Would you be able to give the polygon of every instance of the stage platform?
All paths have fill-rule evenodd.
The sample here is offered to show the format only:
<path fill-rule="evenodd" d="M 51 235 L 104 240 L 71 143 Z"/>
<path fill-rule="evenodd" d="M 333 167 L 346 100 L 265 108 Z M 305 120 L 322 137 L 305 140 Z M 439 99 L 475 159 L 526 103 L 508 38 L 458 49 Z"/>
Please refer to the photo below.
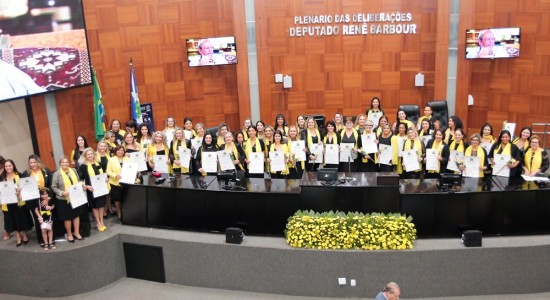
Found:
<path fill-rule="evenodd" d="M 193 232 L 122 225 L 110 218 L 107 224 L 109 228 L 104 234 L 92 229 L 92 236 L 77 243 L 58 242 L 56 251 L 44 252 L 36 243 L 34 233 L 30 233 L 31 243 L 16 249 L 14 239 L 0 242 L 0 263 L 3 267 L 0 273 L 0 294 L 42 297 L 60 297 L 80 294 L 99 289 L 126 276 L 127 265 L 124 244 L 151 246 L 161 250 L 165 282 L 178 285 L 273 294 L 319 297 L 352 298 L 372 298 L 388 280 L 398 282 L 406 293 L 406 298 L 419 298 L 476 295 L 541 293 L 550 292 L 550 236 L 540 235 L 484 238 L 482 248 L 464 248 L 459 239 L 422 239 L 415 241 L 415 249 L 403 251 L 339 251 L 294 249 L 288 246 L 282 237 L 247 236 L 241 245 L 226 244 L 224 234 Z M 150 257 L 146 256 L 134 264 L 143 266 L 150 263 Z M 347 278 L 347 286 L 338 286 L 338 277 Z M 349 285 L 350 278 L 357 281 L 356 288 Z"/>

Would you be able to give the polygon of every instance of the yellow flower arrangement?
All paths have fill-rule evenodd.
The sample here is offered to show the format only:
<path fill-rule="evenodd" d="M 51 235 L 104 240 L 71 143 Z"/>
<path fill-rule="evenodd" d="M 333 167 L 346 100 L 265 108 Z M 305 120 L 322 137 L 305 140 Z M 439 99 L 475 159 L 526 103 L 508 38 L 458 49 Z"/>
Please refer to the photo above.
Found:
<path fill-rule="evenodd" d="M 287 222 L 285 233 L 287 244 L 293 247 L 315 249 L 330 249 L 397 250 L 411 249 L 416 238 L 416 228 L 412 222 L 412 217 L 396 213 L 392 214 L 384 214 L 378 213 L 366 214 L 355 212 L 344 213 L 338 212 L 317 213 L 312 211 L 297 211 Z"/>

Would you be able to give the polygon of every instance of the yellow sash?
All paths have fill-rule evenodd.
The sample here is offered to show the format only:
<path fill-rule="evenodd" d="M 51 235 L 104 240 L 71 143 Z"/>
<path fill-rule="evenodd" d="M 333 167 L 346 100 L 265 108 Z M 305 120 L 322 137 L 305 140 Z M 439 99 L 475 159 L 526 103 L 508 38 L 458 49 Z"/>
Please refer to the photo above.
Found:
<path fill-rule="evenodd" d="M 415 149 L 419 158 L 422 157 L 423 153 L 422 152 L 422 144 L 423 142 L 416 138 L 414 140 L 408 139 L 405 142 L 403 148 L 404 150 L 408 150 Z M 420 169 L 413 172 L 420 172 L 422 169 L 422 165 L 420 165 Z M 411 144 L 412 142 L 412 146 L 411 148 Z"/>
<path fill-rule="evenodd" d="M 529 173 L 531 173 L 535 170 L 540 169 L 542 165 L 542 149 L 538 148 L 535 153 L 531 147 L 525 154 L 524 164 L 527 169 L 528 169 Z"/>
<path fill-rule="evenodd" d="M 312 139 L 312 135 L 311 137 L 310 130 L 308 129 L 306 129 L 307 135 L 307 143 L 306 147 L 308 147 L 308 148 L 313 144 Z M 318 139 L 318 141 L 321 141 L 321 137 L 319 133 L 318 129 L 315 128 L 315 133 Z"/>
<path fill-rule="evenodd" d="M 440 141 L 434 140 L 432 144 L 431 149 L 436 149 L 438 154 L 440 155 L 442 154 L 443 146 L 443 141 Z M 427 172 L 429 173 L 439 173 L 441 169 L 441 163 L 438 159 L 438 170 L 436 171 L 431 170 Z"/>
<path fill-rule="evenodd" d="M 248 160 L 248 158 L 249 154 L 253 152 L 252 150 L 252 146 L 250 140 L 251 139 L 248 139 L 245 144 L 245 153 Z M 261 152 L 261 146 L 258 138 L 256 138 L 255 145 L 256 152 Z"/>
<path fill-rule="evenodd" d="M 485 159 L 485 154 L 482 147 L 480 146 L 478 146 L 476 156 L 479 158 L 480 162 L 480 167 L 482 167 L 485 165 L 486 157 Z M 467 156 L 472 156 L 472 146 L 469 146 L 465 151 L 464 155 Z M 484 178 L 484 174 L 482 170 L 480 170 L 479 173 L 480 178 Z"/>
<path fill-rule="evenodd" d="M 179 153 L 177 145 L 178 140 L 174 139 L 172 142 L 172 146 L 171 149 L 172 153 L 174 156 L 174 161 L 177 160 L 179 160 Z M 187 173 L 189 172 L 189 168 L 184 167 L 180 165 L 181 166 L 179 166 L 174 163 L 173 165 L 172 163 L 172 168 L 179 168 L 181 169 L 181 173 Z M 187 149 L 187 143 L 185 140 L 181 140 L 181 145 L 180 145 L 183 149 Z"/>
<path fill-rule="evenodd" d="M 75 171 L 73 169 L 69 168 L 69 176 L 61 169 L 60 168 L 60 173 L 62 177 L 64 185 L 65 190 L 69 190 L 68 189 L 70 186 L 75 184 L 78 183 L 78 178 Z M 67 203 L 70 203 L 70 199 L 68 195 L 64 198 L 66 198 Z M 69 178 L 70 175 L 70 180 Z M 72 184 L 71 182 L 72 179 Z"/>
<path fill-rule="evenodd" d="M 450 150 L 453 150 L 464 153 L 465 149 L 464 146 L 464 142 L 461 140 L 457 148 L 456 145 L 456 141 L 453 140 L 449 147 Z M 455 148 L 456 146 L 456 150 Z"/>
<path fill-rule="evenodd" d="M 285 144 L 281 144 L 281 149 L 286 159 L 290 154 L 290 152 L 288 146 Z M 289 164 L 288 162 L 285 166 L 285 170 L 281 171 L 281 174 L 284 175 L 288 175 L 289 173 Z M 271 146 L 269 151 L 272 152 L 277 151 L 275 148 L 275 144 L 273 143 Z M 275 172 L 270 172 L 273 173 Z"/>

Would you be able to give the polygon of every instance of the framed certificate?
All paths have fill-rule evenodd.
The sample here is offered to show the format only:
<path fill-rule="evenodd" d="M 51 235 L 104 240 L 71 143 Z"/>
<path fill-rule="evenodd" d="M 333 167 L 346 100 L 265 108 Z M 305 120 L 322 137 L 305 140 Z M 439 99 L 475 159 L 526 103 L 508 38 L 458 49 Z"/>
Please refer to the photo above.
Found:
<path fill-rule="evenodd" d="M 340 162 L 353 162 L 355 158 L 354 159 L 353 150 L 355 145 L 353 144 L 355 143 L 341 143 L 340 146 Z"/>
<path fill-rule="evenodd" d="M 447 169 L 454 171 L 461 172 L 458 166 L 463 162 L 464 157 L 464 153 L 459 151 L 453 150 L 451 150 L 450 153 L 449 159 L 447 165 Z"/>
<path fill-rule="evenodd" d="M 494 154 L 493 161 L 494 159 L 494 163 L 492 175 L 504 177 L 509 177 L 510 175 L 510 169 L 507 165 L 510 160 L 511 160 L 511 156 L 509 155 Z"/>
<path fill-rule="evenodd" d="M 35 177 L 26 177 L 24 178 L 20 178 L 19 182 L 19 186 L 21 189 L 21 196 L 22 200 L 26 201 L 35 199 L 39 199 L 40 197 L 38 184 Z"/>
<path fill-rule="evenodd" d="M 391 165 L 392 155 L 392 149 L 391 145 L 381 144 L 379 144 L 379 151 L 380 153 L 378 157 L 379 161 L 380 164 L 389 165 Z"/>
<path fill-rule="evenodd" d="M 147 166 L 146 162 L 145 155 L 143 152 L 139 151 L 139 152 L 128 153 L 129 157 L 131 162 L 135 163 L 138 165 L 138 169 L 140 172 L 143 171 L 147 171 Z"/>
<path fill-rule="evenodd" d="M 181 148 L 181 146 L 178 150 L 178 153 L 180 165 L 181 167 L 189 169 L 190 162 L 191 158 L 191 150 L 187 148 Z"/>

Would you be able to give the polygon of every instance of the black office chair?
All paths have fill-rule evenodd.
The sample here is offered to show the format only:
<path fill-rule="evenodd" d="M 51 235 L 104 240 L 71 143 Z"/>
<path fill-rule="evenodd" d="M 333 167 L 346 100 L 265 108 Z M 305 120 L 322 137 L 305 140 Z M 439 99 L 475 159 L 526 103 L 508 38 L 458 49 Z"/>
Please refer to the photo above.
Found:
<path fill-rule="evenodd" d="M 440 124 L 440 128 L 446 128 L 448 124 L 448 119 L 449 119 L 447 102 L 448 101 L 444 100 L 432 101 L 428 102 L 428 106 L 432 108 L 433 114 L 433 120 L 439 120 Z"/>
<path fill-rule="evenodd" d="M 214 127 L 206 129 L 206 132 L 210 133 L 215 139 L 218 129 L 218 127 Z"/>
<path fill-rule="evenodd" d="M 407 117 L 407 120 L 411 121 L 416 126 L 417 123 L 420 116 L 419 107 L 418 105 L 400 105 L 398 109 L 399 110 L 403 110 L 405 113 Z"/>

